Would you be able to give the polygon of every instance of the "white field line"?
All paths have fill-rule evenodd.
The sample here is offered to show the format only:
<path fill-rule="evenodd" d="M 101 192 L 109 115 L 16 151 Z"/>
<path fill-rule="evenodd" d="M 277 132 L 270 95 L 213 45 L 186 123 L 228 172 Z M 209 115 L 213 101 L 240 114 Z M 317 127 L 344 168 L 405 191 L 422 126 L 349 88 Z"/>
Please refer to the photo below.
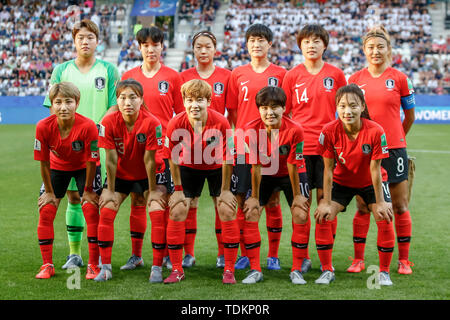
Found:
<path fill-rule="evenodd" d="M 444 154 L 450 154 L 450 150 L 433 150 L 415 149 L 407 149 L 407 152 L 410 153 L 418 152 L 419 153 L 427 153 Z"/>

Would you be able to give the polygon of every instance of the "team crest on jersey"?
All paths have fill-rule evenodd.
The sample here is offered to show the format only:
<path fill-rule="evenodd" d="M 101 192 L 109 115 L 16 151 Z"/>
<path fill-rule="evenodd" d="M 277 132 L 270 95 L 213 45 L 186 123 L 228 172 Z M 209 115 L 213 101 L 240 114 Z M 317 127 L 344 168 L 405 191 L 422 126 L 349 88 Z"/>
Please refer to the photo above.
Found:
<path fill-rule="evenodd" d="M 290 150 L 290 146 L 288 145 L 281 145 L 279 148 L 279 153 L 284 156 L 288 155 Z"/>
<path fill-rule="evenodd" d="M 164 94 L 168 92 L 169 88 L 169 83 L 166 81 L 160 81 L 158 84 L 158 88 L 159 92 Z"/>
<path fill-rule="evenodd" d="M 95 80 L 95 88 L 99 90 L 101 90 L 105 88 L 106 83 L 106 79 L 103 77 L 96 77 Z"/>
<path fill-rule="evenodd" d="M 334 86 L 334 79 L 330 77 L 326 77 L 328 78 L 324 78 L 323 83 L 324 88 L 327 90 L 332 90 Z"/>
<path fill-rule="evenodd" d="M 222 94 L 224 91 L 224 84 L 220 82 L 216 82 L 215 84 L 214 82 L 213 89 L 215 94 Z"/>
<path fill-rule="evenodd" d="M 77 152 L 81 151 L 84 147 L 84 142 L 79 140 L 75 141 L 73 141 L 72 144 L 72 149 L 76 152 Z"/>
<path fill-rule="evenodd" d="M 395 86 L 395 81 L 392 79 L 388 79 L 387 81 L 386 79 L 385 85 L 386 83 L 386 88 L 390 90 L 392 90 Z"/>
<path fill-rule="evenodd" d="M 138 133 L 136 136 L 137 141 L 140 143 L 145 143 L 147 137 L 146 136 L 144 133 Z"/>
<path fill-rule="evenodd" d="M 370 144 L 363 144 L 362 146 L 362 150 L 364 154 L 369 154 L 372 150 Z"/>
<path fill-rule="evenodd" d="M 268 80 L 268 86 L 278 87 L 278 83 L 279 83 L 278 79 L 275 77 L 269 77 Z"/>

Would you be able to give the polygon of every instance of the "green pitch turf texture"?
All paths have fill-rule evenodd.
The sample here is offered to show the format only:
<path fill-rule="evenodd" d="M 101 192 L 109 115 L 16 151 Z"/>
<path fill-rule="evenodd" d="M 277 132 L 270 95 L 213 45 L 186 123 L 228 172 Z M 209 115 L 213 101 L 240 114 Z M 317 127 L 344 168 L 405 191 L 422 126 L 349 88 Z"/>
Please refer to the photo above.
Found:
<path fill-rule="evenodd" d="M 313 268 L 305 277 L 308 285 L 300 286 L 291 284 L 289 274 L 292 261 L 290 241 L 291 233 L 290 211 L 283 195 L 282 204 L 284 223 L 280 251 L 282 270 L 270 271 L 266 269 L 267 239 L 264 212 L 260 222 L 260 229 L 262 236 L 261 253 L 264 281 L 253 285 L 244 285 L 239 282 L 245 277 L 245 271 L 236 270 L 237 285 L 225 286 L 221 283 L 222 270 L 215 267 L 217 247 L 214 229 L 214 209 L 206 188 L 200 200 L 198 214 L 198 229 L 195 248 L 197 263 L 194 268 L 185 270 L 186 280 L 174 285 L 150 284 L 148 280 L 152 259 L 149 221 L 143 249 L 144 267 L 131 271 L 118 270 L 129 259 L 131 244 L 129 233 L 129 199 L 121 208 L 115 221 L 115 239 L 112 258 L 113 279 L 105 283 L 84 280 L 85 268 L 81 268 L 79 289 L 68 289 L 77 285 L 75 273 L 68 273 L 61 268 L 69 251 L 65 226 L 66 199 L 62 202 L 55 221 L 54 259 L 56 275 L 48 280 L 38 280 L 34 278 L 42 262 L 36 234 L 38 220 L 37 199 L 41 181 L 38 161 L 33 160 L 34 125 L 0 125 L 0 142 L 1 146 L 0 165 L 0 300 L 23 300 L 106 299 L 233 300 L 237 299 L 254 300 L 359 299 L 450 299 L 450 280 L 448 269 L 450 262 L 449 248 L 450 204 L 450 126 L 438 125 L 414 125 L 408 137 L 409 154 L 416 157 L 416 175 L 410 208 L 413 221 L 413 234 L 409 259 L 415 263 L 413 275 L 400 275 L 396 273 L 398 252 L 396 247 L 391 266 L 391 276 L 394 286 L 377 289 L 369 289 L 371 273 L 350 274 L 345 272 L 350 263 L 348 257 L 353 255 L 352 234 L 352 221 L 355 210 L 354 200 L 346 212 L 338 215 L 338 226 L 333 256 L 333 262 L 336 269 L 336 281 L 329 286 L 316 285 L 314 281 L 320 275 L 318 258 L 314 238 L 314 222 L 312 226 L 309 247 Z M 376 243 L 377 229 L 372 216 L 366 247 L 366 267 L 379 264 Z M 85 264 L 88 259 L 87 241 L 84 233 L 82 254 Z M 169 276 L 169 271 L 164 268 L 163 277 Z M 311 215 L 316 207 L 313 203 Z"/>

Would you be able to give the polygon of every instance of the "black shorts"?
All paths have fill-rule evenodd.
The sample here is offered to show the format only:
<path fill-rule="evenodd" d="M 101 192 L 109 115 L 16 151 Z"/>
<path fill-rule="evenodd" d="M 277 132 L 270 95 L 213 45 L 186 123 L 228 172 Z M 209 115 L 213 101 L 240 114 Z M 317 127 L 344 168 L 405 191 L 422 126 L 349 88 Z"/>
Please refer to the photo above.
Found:
<path fill-rule="evenodd" d="M 164 159 L 165 167 L 165 168 L 164 172 L 156 174 L 156 184 L 159 185 L 164 185 L 166 188 L 168 194 L 172 194 L 174 191 L 174 184 L 171 176 L 170 167 L 168 159 Z"/>
<path fill-rule="evenodd" d="M 341 185 L 333 181 L 332 192 L 332 200 L 344 206 L 344 211 L 355 195 L 359 195 L 364 201 L 367 205 L 371 204 L 376 203 L 375 191 L 372 185 L 362 188 L 352 188 Z M 382 189 L 385 202 L 391 202 L 391 198 L 387 181 L 382 183 Z"/>
<path fill-rule="evenodd" d="M 382 159 L 381 166 L 387 171 L 388 177 L 388 183 L 398 183 L 408 179 L 408 158 L 406 148 L 400 148 L 398 149 L 389 149 L 389 158 Z"/>
<path fill-rule="evenodd" d="M 233 194 L 248 194 L 249 190 L 251 190 L 251 169 L 253 167 L 249 164 L 237 164 L 233 167 L 233 171 L 231 179 L 231 186 L 230 188 Z"/>
<path fill-rule="evenodd" d="M 70 182 L 72 178 L 74 178 L 80 197 L 83 195 L 85 185 L 86 177 L 86 169 L 82 169 L 74 171 L 65 171 L 50 169 L 50 173 L 51 183 L 54 191 L 55 197 L 59 199 L 63 198 L 67 191 Z M 45 185 L 42 183 L 39 194 L 42 195 L 45 191 Z"/>
<path fill-rule="evenodd" d="M 211 170 L 201 170 L 195 169 L 185 166 L 179 166 L 180 170 L 181 179 L 183 190 L 185 197 L 189 198 L 193 198 L 200 197 L 204 186 L 205 178 L 208 182 L 209 192 L 211 197 L 217 197 L 221 194 L 222 178 L 222 168 Z"/>
<path fill-rule="evenodd" d="M 304 155 L 307 176 L 308 178 L 308 183 L 310 190 L 315 189 L 313 188 L 318 188 L 323 189 L 323 178 L 324 164 L 322 156 L 318 155 Z"/>
<path fill-rule="evenodd" d="M 148 179 L 136 180 L 127 180 L 116 177 L 115 182 L 115 192 L 123 193 L 124 194 L 129 195 L 130 192 L 143 194 L 143 193 L 149 189 Z M 107 188 L 107 178 L 105 181 L 104 188 Z"/>
<path fill-rule="evenodd" d="M 293 201 L 293 193 L 290 178 L 289 176 L 278 177 L 272 176 L 263 175 L 261 179 L 259 197 L 259 201 L 261 206 L 265 206 L 268 202 L 273 193 L 283 191 L 290 207 Z M 300 185 L 301 194 L 307 198 L 309 197 L 309 193 L 310 192 L 306 193 L 308 183 L 306 173 L 299 173 Z"/>

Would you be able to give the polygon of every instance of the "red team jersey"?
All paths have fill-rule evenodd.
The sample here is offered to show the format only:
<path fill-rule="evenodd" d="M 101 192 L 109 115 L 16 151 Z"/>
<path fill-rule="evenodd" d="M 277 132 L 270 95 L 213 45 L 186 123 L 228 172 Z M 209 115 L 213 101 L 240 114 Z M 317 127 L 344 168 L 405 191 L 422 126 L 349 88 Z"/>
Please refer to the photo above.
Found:
<path fill-rule="evenodd" d="M 278 171 L 270 176 L 281 177 L 290 175 L 286 163 L 295 164 L 300 168 L 303 164 L 303 150 L 304 140 L 303 129 L 299 124 L 285 116 L 283 116 L 281 125 L 277 141 L 277 145 L 273 147 L 267 134 L 265 125 L 261 119 L 257 119 L 248 123 L 245 127 L 246 133 L 255 132 L 255 135 L 246 135 L 246 141 L 250 152 L 248 164 L 260 164 L 264 167 L 271 167 L 271 164 L 267 162 L 272 154 L 278 161 Z M 264 134 L 260 138 L 260 130 L 262 129 Z M 276 149 L 273 151 L 278 153 L 278 155 L 272 153 L 272 149 L 272 148 Z M 263 137 L 265 141 L 260 140 Z"/>
<path fill-rule="evenodd" d="M 263 73 L 256 73 L 252 68 L 251 64 L 247 64 L 236 68 L 231 73 L 226 100 L 228 109 L 237 109 L 237 119 L 236 128 L 243 128 L 247 123 L 260 117 L 255 101 L 256 94 L 263 88 L 267 86 L 274 86 L 281 87 L 286 71 L 284 68 L 271 63 Z"/>
<path fill-rule="evenodd" d="M 375 121 L 382 126 L 386 133 L 388 144 L 390 149 L 402 148 L 406 147 L 405 133 L 404 133 L 400 116 L 401 98 L 408 96 L 414 92 L 412 85 L 407 76 L 394 68 L 388 67 L 380 77 L 376 78 L 372 77 L 367 68 L 358 71 L 349 78 L 348 82 L 357 84 L 363 91 L 365 95 L 365 99 L 371 119 Z"/>
<path fill-rule="evenodd" d="M 308 72 L 303 63 L 299 65 L 287 72 L 282 87 L 285 92 L 287 97 L 285 114 L 287 115 L 292 111 L 292 119 L 301 124 L 304 130 L 305 143 L 304 150 L 304 155 L 317 155 L 317 143 L 322 127 L 326 124 L 336 119 L 336 111 L 335 96 L 338 89 L 347 84 L 344 73 L 338 68 L 325 62 L 323 66 L 318 74 L 314 75 Z"/>
<path fill-rule="evenodd" d="M 389 157 L 388 149 L 385 134 L 381 126 L 375 122 L 367 119 L 362 119 L 362 127 L 356 139 L 352 141 L 345 132 L 341 121 L 337 119 L 324 126 L 319 138 L 318 153 L 327 158 L 335 159 L 337 164 L 334 170 L 333 181 L 343 186 L 354 188 L 363 188 L 372 185 L 372 180 L 370 170 L 370 161 Z"/>
<path fill-rule="evenodd" d="M 231 74 L 230 70 L 215 66 L 215 69 L 213 73 L 209 78 L 205 79 L 200 76 L 195 67 L 189 69 L 184 71 L 180 75 L 183 83 L 184 83 L 190 80 L 197 79 L 204 80 L 211 86 L 212 90 L 212 96 L 210 108 L 222 114 L 226 113 L 225 112 L 226 102 L 226 95 L 228 86 L 228 82 Z"/>
<path fill-rule="evenodd" d="M 162 148 L 162 130 L 161 125 L 157 118 L 142 108 L 131 132 L 127 128 L 124 120 L 120 111 L 113 112 L 105 117 L 102 121 L 99 132 L 99 146 L 106 149 L 113 149 L 117 151 L 118 157 L 116 176 L 121 179 L 133 181 L 147 179 L 147 174 L 144 162 L 144 156 L 145 150 L 157 150 Z M 160 153 L 156 152 L 156 172 L 160 172 L 164 171 L 164 165 Z"/>
<path fill-rule="evenodd" d="M 86 168 L 86 162 L 96 162 L 99 158 L 98 147 L 97 143 L 98 139 L 98 131 L 94 121 L 75 112 L 75 122 L 69 134 L 66 138 L 62 139 L 59 130 L 56 115 L 52 115 L 38 122 L 36 129 L 36 135 L 34 147 L 34 159 L 40 161 L 50 161 L 50 168 L 55 170 L 66 171 L 71 171 L 80 170 Z"/>
<path fill-rule="evenodd" d="M 160 69 L 151 79 L 145 76 L 142 71 L 141 66 L 136 67 L 124 73 L 121 80 L 132 78 L 138 81 L 143 86 L 144 92 L 144 101 L 149 110 L 161 123 L 164 135 L 169 121 L 173 116 L 174 112 L 178 113 L 185 111 L 180 90 L 181 84 L 181 77 L 176 71 L 162 64 Z"/>
<path fill-rule="evenodd" d="M 180 165 L 200 170 L 212 170 L 222 167 L 223 161 L 227 159 L 232 159 L 234 147 L 230 126 L 227 119 L 221 114 L 209 108 L 207 110 L 208 118 L 205 126 L 201 134 L 195 133 L 189 121 L 187 114 L 184 112 L 176 116 L 169 122 L 165 144 L 168 154 L 171 155 L 174 148 L 180 148 L 174 151 L 179 157 L 179 161 L 171 156 L 171 158 Z M 227 134 L 231 136 L 227 140 Z"/>

